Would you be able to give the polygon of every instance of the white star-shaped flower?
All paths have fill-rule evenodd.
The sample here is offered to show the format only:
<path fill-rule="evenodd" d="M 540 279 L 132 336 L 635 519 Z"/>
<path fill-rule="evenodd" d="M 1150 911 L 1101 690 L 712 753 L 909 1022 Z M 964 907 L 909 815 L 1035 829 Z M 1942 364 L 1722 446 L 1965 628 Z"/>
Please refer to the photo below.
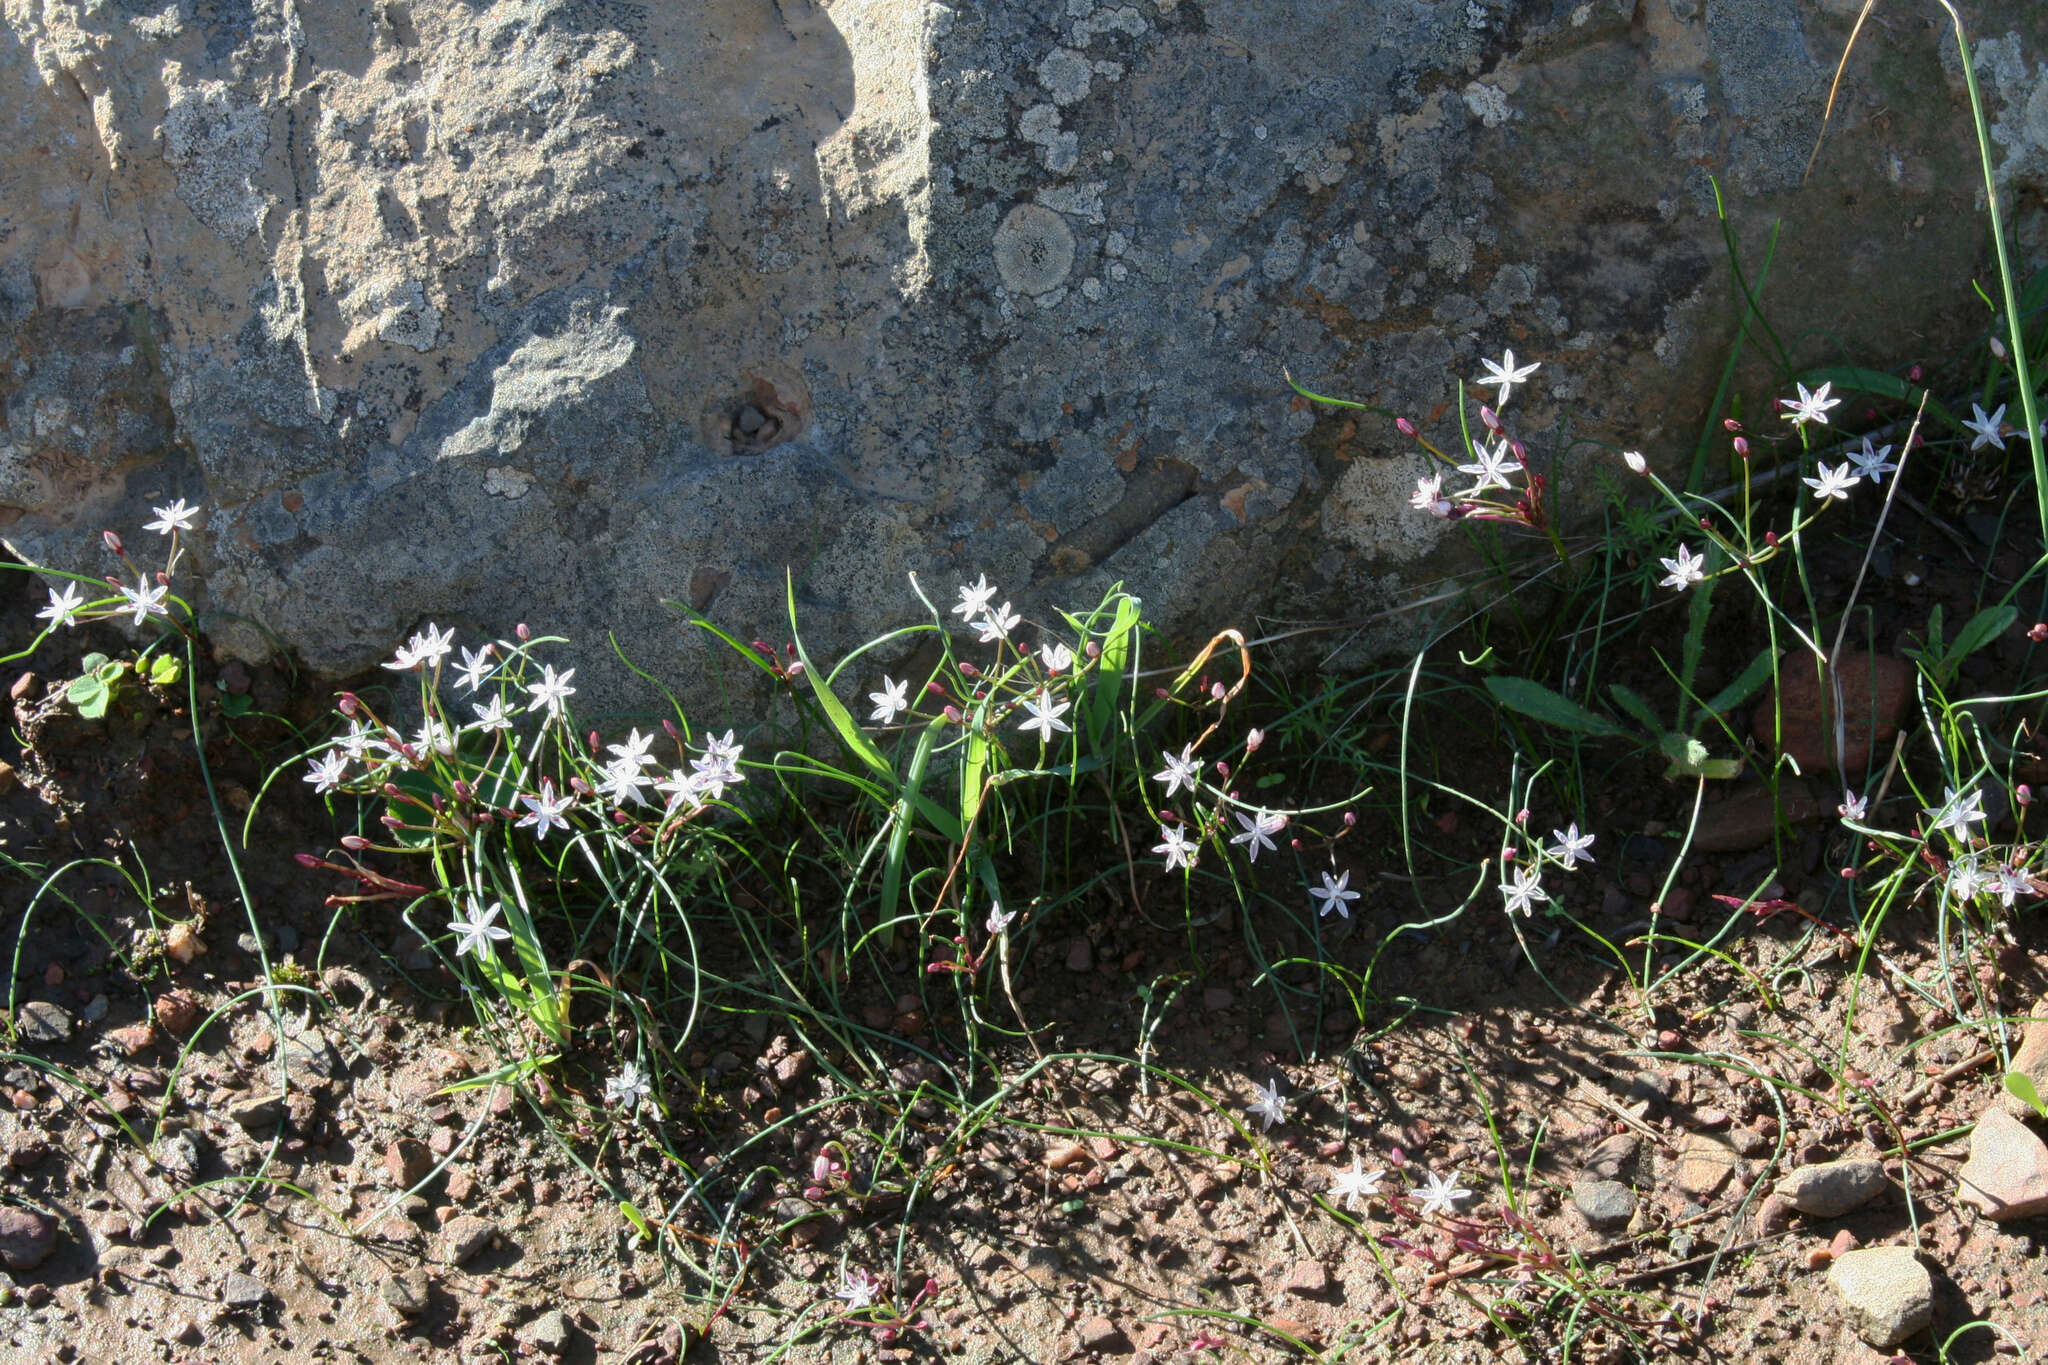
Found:
<path fill-rule="evenodd" d="M 1964 421 L 1963 425 L 1976 434 L 1970 449 L 1974 451 L 1989 443 L 2002 451 L 2006 449 L 2002 428 L 2007 405 L 2002 404 L 1988 415 L 1979 404 L 1973 403 L 1974 419 Z"/>
<path fill-rule="evenodd" d="M 1474 487 L 1465 491 L 1465 495 L 1475 495 L 1492 488 L 1508 488 L 1512 477 L 1518 466 L 1507 441 L 1503 439 L 1489 445 L 1482 441 L 1474 446 L 1476 463 L 1457 465 L 1457 471 L 1474 476 L 1476 480 Z"/>
<path fill-rule="evenodd" d="M 1425 1216 L 1440 1212 L 1455 1212 L 1455 1202 L 1470 1196 L 1471 1190 L 1457 1187 L 1455 1172 L 1447 1178 L 1433 1173 L 1427 1173 L 1425 1186 L 1415 1192 L 1421 1201 L 1420 1212 Z"/>
<path fill-rule="evenodd" d="M 1362 1169 L 1362 1161 L 1355 1156 L 1349 1171 L 1338 1172 L 1330 1189 L 1330 1194 L 1333 1201 L 1341 1199 L 1347 1208 L 1356 1208 L 1358 1198 L 1374 1196 L 1379 1193 L 1379 1184 L 1386 1173 L 1384 1169 L 1367 1172 Z"/>
<path fill-rule="evenodd" d="M 965 621 L 972 621 L 986 612 L 989 604 L 998 590 L 988 584 L 984 573 L 974 585 L 959 587 L 959 600 L 951 610 Z"/>
<path fill-rule="evenodd" d="M 1579 861 L 1592 863 L 1596 860 L 1587 851 L 1597 837 L 1591 833 L 1580 834 L 1578 826 L 1573 821 L 1565 831 L 1553 830 L 1553 838 L 1557 841 L 1547 851 L 1561 862 L 1567 871 L 1575 870 Z"/>
<path fill-rule="evenodd" d="M 1691 585 L 1704 579 L 1704 556 L 1695 555 L 1687 546 L 1681 544 L 1676 558 L 1665 558 L 1660 561 L 1668 572 L 1666 577 L 1660 581 L 1660 585 L 1682 591 Z"/>
<path fill-rule="evenodd" d="M 1271 836 L 1285 828 L 1287 816 L 1260 811 L 1249 815 L 1242 812 L 1233 812 L 1241 827 L 1241 832 L 1231 837 L 1230 843 L 1247 845 L 1247 861 L 1256 862 L 1259 851 L 1277 849 Z"/>
<path fill-rule="evenodd" d="M 153 508 L 157 515 L 157 520 L 145 523 L 143 529 L 167 535 L 180 530 L 192 530 L 192 520 L 197 514 L 198 508 L 190 506 L 181 498 L 168 505 Z"/>
<path fill-rule="evenodd" d="M 985 922 L 985 928 L 992 937 L 1001 934 L 1016 917 L 1016 912 L 1004 910 L 998 901 L 992 905 Z"/>
<path fill-rule="evenodd" d="M 863 1310 L 872 1305 L 879 1290 L 879 1283 L 873 1275 L 861 1269 L 855 1268 L 844 1271 L 840 1288 L 836 1292 L 836 1297 L 846 1302 L 848 1312 Z"/>
<path fill-rule="evenodd" d="M 1946 788 L 1942 805 L 1935 808 L 1926 808 L 1924 813 L 1934 818 L 1931 831 L 1954 830 L 1964 839 L 1971 837 L 1970 826 L 1987 820 L 1981 810 L 1982 790 L 1974 787 L 1960 797 L 1956 789 Z"/>
<path fill-rule="evenodd" d="M 502 730 L 510 730 L 512 725 L 503 695 L 491 697 L 489 704 L 473 704 L 473 709 L 479 718 L 473 728 L 485 733 Z"/>
<path fill-rule="evenodd" d="M 624 743 L 607 745 L 607 752 L 614 756 L 614 766 L 629 766 L 636 770 L 646 767 L 659 767 L 659 762 L 650 752 L 654 737 L 650 735 L 642 735 L 635 726 Z"/>
<path fill-rule="evenodd" d="M 634 1062 L 623 1063 L 619 1075 L 607 1079 L 605 1097 L 607 1105 L 623 1108 L 629 1112 L 636 1110 L 652 1093 L 651 1077 Z"/>
<path fill-rule="evenodd" d="M 1268 1085 L 1254 1085 L 1255 1100 L 1248 1108 L 1248 1114 L 1262 1119 L 1262 1131 L 1269 1131 L 1274 1124 L 1285 1120 L 1286 1100 L 1280 1089 L 1280 1083 L 1277 1079 Z"/>
<path fill-rule="evenodd" d="M 346 780 L 348 756 L 339 749 L 331 749 L 310 762 L 310 770 L 303 780 L 315 785 L 316 794 L 324 794 L 337 788 Z"/>
<path fill-rule="evenodd" d="M 604 768 L 602 777 L 595 788 L 599 794 L 614 805 L 621 806 L 647 803 L 643 789 L 653 782 L 637 763 L 624 760 L 616 760 Z"/>
<path fill-rule="evenodd" d="M 1896 472 L 1899 466 L 1888 459 L 1893 447 L 1889 444 L 1874 449 L 1869 437 L 1864 437 L 1861 449 L 1848 452 L 1849 459 L 1854 462 L 1861 477 L 1867 478 L 1875 485 L 1881 485 L 1884 474 Z"/>
<path fill-rule="evenodd" d="M 1814 422 L 1824 425 L 1828 423 L 1828 411 L 1840 404 L 1841 400 L 1829 398 L 1831 386 L 1830 382 L 1821 385 L 1817 391 L 1809 391 L 1803 383 L 1796 385 L 1799 396 L 1797 400 L 1787 399 L 1779 400 L 1782 406 L 1788 410 L 1781 415 L 1796 426 Z"/>
<path fill-rule="evenodd" d="M 1514 388 L 1526 382 L 1540 366 L 1540 361 L 1517 367 L 1512 349 L 1506 349 L 1500 363 L 1481 357 L 1486 372 L 1474 383 L 1479 386 L 1495 386 L 1498 390 L 1497 406 L 1505 406 Z"/>
<path fill-rule="evenodd" d="M 1848 490 L 1860 482 L 1860 476 L 1850 473 L 1850 463 L 1846 460 L 1838 466 L 1831 468 L 1824 464 L 1818 465 L 1819 477 L 1802 479 L 1805 483 L 1814 489 L 1816 500 L 1848 500 Z"/>
<path fill-rule="evenodd" d="M 1535 901 L 1549 902 L 1550 898 L 1540 887 L 1540 875 L 1530 869 L 1517 867 L 1514 872 L 1512 882 L 1501 884 L 1499 888 L 1504 896 L 1506 913 L 1512 916 L 1518 913 L 1527 916 L 1532 915 Z"/>
<path fill-rule="evenodd" d="M 495 646 L 490 641 L 474 650 L 462 650 L 456 682 L 466 691 L 474 692 L 488 676 L 494 666 Z"/>
<path fill-rule="evenodd" d="M 1163 843 L 1153 847 L 1152 852 L 1166 854 L 1166 871 L 1170 872 L 1178 868 L 1192 868 L 1195 863 L 1196 844 L 1180 826 L 1162 824 L 1159 829 Z"/>
<path fill-rule="evenodd" d="M 66 582 L 61 593 L 55 588 L 49 589 L 49 603 L 37 613 L 38 618 L 50 622 L 50 629 L 75 626 L 77 614 L 86 602 L 76 582 Z"/>
<path fill-rule="evenodd" d="M 1846 820 L 1855 820 L 1860 821 L 1866 818 L 1868 803 L 1868 795 L 1858 795 L 1852 792 L 1844 791 L 1844 801 L 1838 808 L 1838 814 Z"/>
<path fill-rule="evenodd" d="M 1977 898 L 1991 883 L 1991 879 L 1982 872 L 1974 855 L 1955 860 L 1950 866 L 1946 885 L 1953 900 L 1959 904 L 1965 904 Z"/>
<path fill-rule="evenodd" d="M 1447 517 L 1451 505 L 1441 494 L 1442 476 L 1439 472 L 1418 478 L 1415 492 L 1409 496 L 1409 505 L 1414 509 L 1428 512 L 1439 517 Z"/>
<path fill-rule="evenodd" d="M 471 954 L 481 957 L 491 954 L 493 940 L 510 940 L 511 932 L 495 922 L 502 911 L 502 903 L 495 901 L 487 908 L 472 896 L 468 901 L 468 915 L 450 921 L 447 927 L 457 935 L 456 956 Z"/>
<path fill-rule="evenodd" d="M 163 603 L 169 589 L 163 584 L 152 585 L 145 576 L 140 580 L 136 589 L 119 586 L 118 590 L 134 612 L 133 625 L 140 626 L 149 614 L 169 616 L 168 608 Z"/>
<path fill-rule="evenodd" d="M 527 691 L 533 699 L 531 706 L 545 708 L 551 719 L 560 719 L 566 699 L 576 693 L 576 689 L 567 685 L 577 670 L 571 667 L 558 675 L 551 665 L 544 665 L 542 679 L 527 686 Z"/>
<path fill-rule="evenodd" d="M 1030 718 L 1020 723 L 1020 729 L 1028 732 L 1036 729 L 1040 731 L 1043 741 L 1050 742 L 1054 731 L 1070 732 L 1072 727 L 1058 718 L 1071 707 L 1069 702 L 1054 702 L 1049 693 L 1042 691 L 1023 700 L 1023 708 L 1030 713 Z"/>
<path fill-rule="evenodd" d="M 1360 898 L 1362 893 L 1348 890 L 1349 871 L 1345 870 L 1341 877 L 1333 878 L 1327 870 L 1322 873 L 1322 887 L 1310 887 L 1310 896 L 1318 903 L 1319 917 L 1326 917 L 1335 911 L 1344 918 L 1349 919 L 1349 902 Z"/>
<path fill-rule="evenodd" d="M 1170 753 L 1161 753 L 1166 768 L 1152 776 L 1153 780 L 1165 783 L 1167 788 L 1162 799 L 1171 799 L 1183 786 L 1191 793 L 1197 792 L 1199 778 L 1204 766 L 1203 761 L 1192 758 L 1192 743 L 1185 745 L 1180 755 L 1176 756 Z"/>
<path fill-rule="evenodd" d="M 551 828 L 559 827 L 566 832 L 570 826 L 563 816 L 574 804 L 574 794 L 566 792 L 557 797 L 551 778 L 542 777 L 538 795 L 521 794 L 519 799 L 528 809 L 528 814 L 516 821 L 517 827 L 536 826 L 536 838 L 544 839 Z"/>
<path fill-rule="evenodd" d="M 2034 895 L 2032 879 L 2023 869 L 2001 863 L 1994 887 L 2004 908 L 2012 908 L 2018 895 Z"/>
<path fill-rule="evenodd" d="M 383 666 L 394 671 L 410 671 L 418 668 L 435 666 L 453 650 L 453 628 L 443 633 L 431 621 L 422 632 L 414 634 L 403 647 L 397 651 L 394 660 Z"/>
<path fill-rule="evenodd" d="M 979 631 L 978 642 L 985 644 L 1007 639 L 1009 632 L 1021 623 L 1021 616 L 1013 612 L 1010 603 L 1006 601 L 1000 607 L 989 610 L 976 624 Z"/>
<path fill-rule="evenodd" d="M 1074 656 L 1069 647 L 1062 642 L 1054 641 L 1046 641 L 1041 644 L 1039 654 L 1040 660 L 1047 671 L 1052 674 L 1063 673 L 1073 666 Z"/>
<path fill-rule="evenodd" d="M 907 691 L 908 681 L 893 681 L 885 674 L 881 691 L 869 693 L 869 699 L 876 706 L 870 718 L 873 722 L 885 725 L 892 723 L 897 715 L 908 709 Z"/>

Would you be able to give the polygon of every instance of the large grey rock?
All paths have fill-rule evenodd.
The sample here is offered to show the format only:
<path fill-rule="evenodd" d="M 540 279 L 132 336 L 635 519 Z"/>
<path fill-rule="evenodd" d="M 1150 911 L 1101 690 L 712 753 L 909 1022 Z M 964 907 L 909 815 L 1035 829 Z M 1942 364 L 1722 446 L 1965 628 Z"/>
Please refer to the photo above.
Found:
<path fill-rule="evenodd" d="M 1798 331 L 1826 323 L 1807 359 L 1868 358 L 1939 353 L 1983 325 L 1960 281 L 1981 268 L 1981 189 L 1950 42 L 1916 29 L 1863 37 L 1884 59 L 1855 62 L 1810 183 L 1800 184 L 1853 7 L 1836 0 L 1340 2 L 1336 0 L 1162 0 L 944 5 L 928 0 L 699 0 L 695 3 L 171 0 L 1 10 L 0 493 L 9 545 L 33 562 L 108 572 L 95 531 L 115 527 L 139 550 L 149 504 L 184 495 L 206 508 L 184 592 L 274 631 L 319 671 L 363 668 L 428 618 L 478 640 L 526 619 L 582 643 L 579 705 L 596 710 L 623 695 L 602 628 L 692 701 L 714 696 L 709 645 L 657 601 L 689 601 L 745 633 L 779 637 L 786 568 L 820 654 L 915 616 L 906 570 L 938 589 L 985 570 L 1023 610 L 1083 602 L 1122 579 L 1168 627 L 1208 630 L 1258 607 L 1356 617 L 1400 599 L 1460 538 L 1404 505 L 1419 458 L 1382 418 L 1298 407 L 1280 375 L 1424 418 L 1504 345 L 1546 365 L 1510 409 L 1565 513 L 1594 506 L 1594 461 L 1565 432 L 1685 462 L 1733 330 L 1710 176 L 1721 180 L 1756 273 L 1765 225 L 1783 218 L 1767 302 Z M 2048 182 L 2041 62 L 2048 19 L 2035 0 L 1987 0 L 1970 8 L 2008 203 Z M 263 653 L 262 632 L 214 617 L 224 651 Z"/>
<path fill-rule="evenodd" d="M 1869 1158 L 1853 1158 L 1818 1163 L 1798 1168 L 1777 1181 L 1774 1192 L 1802 1213 L 1821 1218 L 1838 1217 L 1861 1207 L 1877 1196 L 1887 1185 L 1882 1163 Z"/>
<path fill-rule="evenodd" d="M 1842 1301 L 1846 1322 L 1865 1342 L 1879 1350 L 1892 1350 L 1908 1338 L 1932 1325 L 1933 1285 L 1931 1274 L 1911 1247 L 1883 1247 L 1850 1251 L 1833 1261 L 1827 1280 Z"/>
<path fill-rule="evenodd" d="M 1981 1116 L 1972 1132 L 1968 1158 L 1958 1172 L 1958 1198 L 1994 1221 L 2009 1221 L 2048 1213 L 2048 1145 L 2024 1123 L 1994 1106 Z"/>

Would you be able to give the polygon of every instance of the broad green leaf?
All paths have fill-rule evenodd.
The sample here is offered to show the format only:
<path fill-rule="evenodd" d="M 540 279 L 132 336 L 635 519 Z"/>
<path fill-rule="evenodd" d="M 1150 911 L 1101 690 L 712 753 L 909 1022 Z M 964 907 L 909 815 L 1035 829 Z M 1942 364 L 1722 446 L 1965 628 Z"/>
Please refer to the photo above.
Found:
<path fill-rule="evenodd" d="M 810 661 L 798 631 L 793 575 L 786 577 L 786 600 L 793 642 L 806 679 L 821 709 L 845 748 L 894 787 L 896 779 L 895 769 L 853 718 L 843 703 L 827 684 L 826 678 Z"/>
<path fill-rule="evenodd" d="M 166 654 L 160 654 L 152 657 L 149 668 L 149 681 L 155 685 L 167 687 L 175 683 L 181 675 L 181 662 L 177 657 Z"/>
<path fill-rule="evenodd" d="M 2005 1074 L 2003 1080 L 2004 1088 L 2016 1098 L 2036 1111 L 2044 1118 L 2048 1118 L 2048 1104 L 2044 1102 L 2031 1078 L 2023 1072 L 2015 1070 Z"/>
<path fill-rule="evenodd" d="M 1632 689 L 1623 684 L 1616 683 L 1609 686 L 1609 692 L 1616 704 L 1626 711 L 1653 736 L 1662 735 L 1667 728 L 1644 698 Z"/>
<path fill-rule="evenodd" d="M 1719 717 L 1750 699 L 1772 675 L 1777 656 L 1775 651 L 1767 647 L 1757 655 L 1742 673 L 1704 703 L 1705 712 Z"/>
<path fill-rule="evenodd" d="M 1141 603 L 1127 594 L 1120 594 L 1109 633 L 1103 638 L 1101 655 L 1093 672 L 1084 712 L 1091 749 L 1099 753 L 1105 747 L 1121 694 L 1124 673 L 1132 653 L 1135 632 L 1141 619 Z"/>
<path fill-rule="evenodd" d="M 1978 612 L 1960 629 L 1945 660 L 1951 667 L 1977 650 L 1993 642 L 2018 620 L 2018 609 L 2008 604 L 1989 608 Z"/>
<path fill-rule="evenodd" d="M 620 1214 L 636 1229 L 640 1241 L 653 1241 L 653 1231 L 649 1223 L 631 1201 L 621 1199 L 619 1203 Z"/>
<path fill-rule="evenodd" d="M 1617 724 L 1533 680 L 1516 677 L 1491 676 L 1484 679 L 1484 685 L 1502 705 L 1549 725 L 1595 736 L 1625 736 L 1628 732 Z"/>

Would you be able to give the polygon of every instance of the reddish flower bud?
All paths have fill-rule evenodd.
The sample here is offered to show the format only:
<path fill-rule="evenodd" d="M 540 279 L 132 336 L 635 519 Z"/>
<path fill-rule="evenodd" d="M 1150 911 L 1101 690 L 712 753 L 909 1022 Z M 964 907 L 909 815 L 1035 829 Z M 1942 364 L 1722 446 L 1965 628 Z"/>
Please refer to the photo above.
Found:
<path fill-rule="evenodd" d="M 1711 522 L 1705 515 L 1699 518 L 1698 523 L 1703 530 L 1711 530 Z"/>
<path fill-rule="evenodd" d="M 1843 867 L 1840 871 L 1840 875 L 1843 880 L 1854 880 L 1857 875 L 1857 869 L 1854 867 Z"/>
<path fill-rule="evenodd" d="M 320 859 L 313 855 L 301 852 L 293 855 L 295 861 L 305 868 L 312 869 L 319 868 L 322 864 Z"/>
<path fill-rule="evenodd" d="M 1779 541 L 1777 534 L 1774 530 L 1767 530 L 1764 537 L 1766 545 L 1774 549 L 1778 547 Z"/>
<path fill-rule="evenodd" d="M 1739 433 L 1744 429 L 1740 421 L 1731 417 L 1723 420 L 1724 429 L 1731 433 Z"/>
<path fill-rule="evenodd" d="M 345 717 L 353 718 L 357 715 L 360 708 L 359 699 L 351 692 L 345 691 L 339 694 L 337 708 Z"/>
<path fill-rule="evenodd" d="M 1910 381 L 1917 383 L 1921 381 L 1924 375 L 1924 372 L 1921 364 L 1915 363 L 1907 370 L 1907 376 Z"/>
<path fill-rule="evenodd" d="M 525 622 L 520 622 L 515 627 L 515 635 L 522 642 L 530 641 L 533 636 L 529 627 Z"/>
<path fill-rule="evenodd" d="M 2022 807 L 2030 806 L 2032 802 L 2032 794 L 2030 785 L 2022 783 L 2015 788 L 2015 802 Z"/>
<path fill-rule="evenodd" d="M 1734 452 L 1742 459 L 1746 461 L 1750 455 L 1750 445 L 1746 437 L 1738 436 L 1732 441 Z"/>
<path fill-rule="evenodd" d="M 942 697 L 946 695 L 946 690 L 942 683 L 935 679 L 927 682 L 926 690 L 929 694 Z"/>
<path fill-rule="evenodd" d="M 474 799 L 474 788 L 464 779 L 456 779 L 453 785 L 453 791 L 458 801 L 466 804 Z"/>
<path fill-rule="evenodd" d="M 1162 700 L 1166 700 L 1170 699 L 1170 693 L 1168 689 L 1163 686 L 1155 686 L 1154 693 L 1156 698 Z"/>
<path fill-rule="evenodd" d="M 2048 623 L 2037 623 L 2030 627 L 2027 633 L 2029 640 L 2035 643 L 2041 643 L 2048 640 Z"/>
<path fill-rule="evenodd" d="M 958 665 L 958 670 L 962 676 L 971 679 L 976 679 L 982 676 L 980 671 L 972 662 L 962 660 Z"/>
<path fill-rule="evenodd" d="M 394 782 L 387 782 L 382 786 L 383 794 L 389 798 L 396 799 L 402 795 L 402 789 Z"/>
<path fill-rule="evenodd" d="M 1226 781 L 1229 779 L 1231 772 L 1231 765 L 1225 760 L 1218 760 L 1215 765 L 1217 769 L 1219 777 Z"/>
<path fill-rule="evenodd" d="M 1348 810 L 1344 813 L 1343 820 L 1346 828 L 1356 827 L 1358 818 L 1355 812 Z"/>
<path fill-rule="evenodd" d="M 1479 416 L 1482 423 L 1488 430 L 1497 432 L 1501 430 L 1501 425 L 1496 413 L 1489 406 L 1482 404 L 1479 409 Z"/>
<path fill-rule="evenodd" d="M 681 733 L 674 721 L 666 718 L 661 722 L 665 733 L 674 741 L 681 742 Z"/>
<path fill-rule="evenodd" d="M 368 839 L 358 835 L 345 835 L 341 840 L 343 847 L 351 851 L 359 852 L 372 846 Z"/>
<path fill-rule="evenodd" d="M 949 704 L 943 709 L 943 715 L 949 722 L 957 724 L 962 722 L 963 714 L 956 706 Z"/>
<path fill-rule="evenodd" d="M 115 532 L 111 530 L 102 531 L 103 541 L 109 550 L 118 555 L 124 554 L 124 546 L 121 537 Z"/>
<path fill-rule="evenodd" d="M 1218 680 L 1210 685 L 1209 693 L 1212 700 L 1221 701 L 1227 693 L 1227 688 Z"/>
<path fill-rule="evenodd" d="M 794 679 L 802 676 L 805 667 L 801 660 L 789 664 L 785 672 L 785 678 Z"/>
<path fill-rule="evenodd" d="M 403 821 L 396 816 L 387 814 L 381 818 L 381 822 L 394 831 L 399 830 L 403 828 Z"/>
<path fill-rule="evenodd" d="M 1525 444 L 1519 438 L 1510 441 L 1510 449 L 1522 465 L 1526 468 L 1527 464 L 1527 452 Z"/>
<path fill-rule="evenodd" d="M 1418 429 L 1414 423 L 1404 416 L 1396 419 L 1396 429 L 1406 437 L 1413 438 L 1418 435 Z"/>

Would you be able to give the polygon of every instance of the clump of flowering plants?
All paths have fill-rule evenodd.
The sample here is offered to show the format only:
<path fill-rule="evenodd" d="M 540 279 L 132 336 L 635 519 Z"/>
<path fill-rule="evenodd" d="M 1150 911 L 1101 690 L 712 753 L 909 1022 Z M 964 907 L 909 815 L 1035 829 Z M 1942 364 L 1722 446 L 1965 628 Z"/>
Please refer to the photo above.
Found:
<path fill-rule="evenodd" d="M 35 615 L 46 624 L 26 648 L 6 658 L 17 659 L 33 654 L 52 633 L 87 623 L 125 619 L 136 629 L 154 623 L 161 633 L 140 651 L 133 662 L 89 654 L 86 671 L 67 687 L 67 697 L 88 719 L 102 716 L 122 679 L 131 672 L 161 686 L 175 681 L 181 673 L 178 656 L 156 653 L 165 641 L 196 638 L 190 605 L 170 591 L 185 551 L 180 533 L 192 530 L 199 510 L 180 499 L 154 508 L 155 518 L 143 527 L 168 541 L 161 570 L 141 567 L 129 554 L 122 536 L 111 530 L 103 531 L 100 540 L 124 572 L 99 579 L 49 570 L 38 571 L 59 583 L 48 588 L 48 602 Z M 88 597 L 85 587 L 111 589 L 110 593 Z"/>
<path fill-rule="evenodd" d="M 1435 468 L 1419 478 L 1408 504 L 1418 512 L 1446 520 L 1469 520 L 1519 525 L 1543 534 L 1561 564 L 1572 564 L 1551 507 L 1549 478 L 1531 465 L 1528 444 L 1509 429 L 1504 415 L 1515 388 L 1530 381 L 1541 362 L 1518 363 L 1511 348 L 1497 361 L 1487 359 L 1475 386 L 1495 388 L 1495 402 L 1477 405 L 1478 434 L 1473 431 L 1473 414 L 1463 382 L 1457 392 L 1458 432 L 1455 453 L 1446 451 L 1409 419 L 1366 404 L 1312 393 L 1288 378 L 1289 384 L 1303 400 L 1337 407 L 1369 411 L 1393 418 L 1396 430 L 1428 456 Z"/>

